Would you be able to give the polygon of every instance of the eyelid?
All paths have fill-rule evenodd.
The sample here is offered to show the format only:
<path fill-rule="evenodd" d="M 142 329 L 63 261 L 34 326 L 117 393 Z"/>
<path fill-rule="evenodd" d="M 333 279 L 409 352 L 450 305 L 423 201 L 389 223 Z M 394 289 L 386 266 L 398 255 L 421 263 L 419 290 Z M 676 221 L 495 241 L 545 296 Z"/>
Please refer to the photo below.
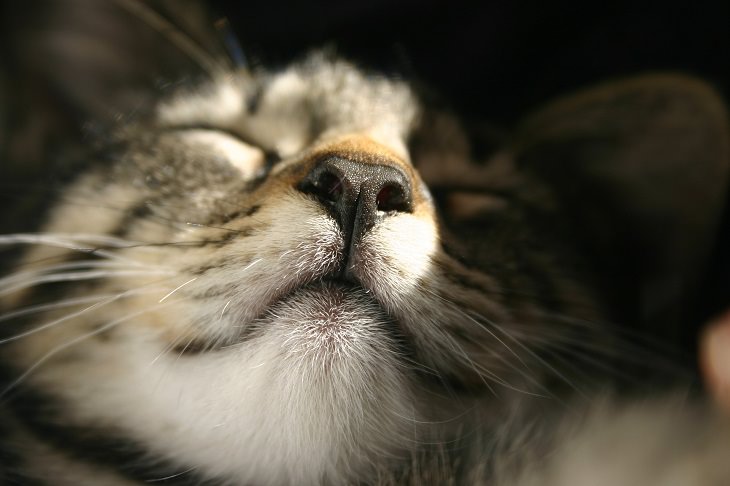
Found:
<path fill-rule="evenodd" d="M 203 127 L 187 127 L 182 129 L 178 127 L 175 131 L 184 132 L 184 140 L 188 143 L 207 146 L 209 150 L 223 157 L 235 168 L 239 170 L 245 179 L 252 179 L 258 177 L 267 164 L 265 153 L 259 148 L 246 142 L 239 136 L 227 130 Z"/>
<path fill-rule="evenodd" d="M 263 152 L 264 156 L 264 163 L 266 170 L 270 170 L 275 164 L 283 159 L 277 151 L 265 150 L 259 147 L 254 143 L 246 139 L 239 133 L 225 127 L 219 127 L 202 124 L 198 124 L 196 125 L 187 125 L 170 127 L 171 130 L 178 131 L 185 131 L 204 130 L 216 132 L 232 137 L 241 143 L 248 146 L 257 148 Z"/>
<path fill-rule="evenodd" d="M 248 140 L 241 134 L 229 128 L 210 125 L 203 123 L 202 124 L 178 125 L 171 125 L 163 128 L 165 131 L 178 132 L 185 132 L 204 131 L 215 132 L 235 139 L 243 144 L 255 147 L 256 144 Z"/>

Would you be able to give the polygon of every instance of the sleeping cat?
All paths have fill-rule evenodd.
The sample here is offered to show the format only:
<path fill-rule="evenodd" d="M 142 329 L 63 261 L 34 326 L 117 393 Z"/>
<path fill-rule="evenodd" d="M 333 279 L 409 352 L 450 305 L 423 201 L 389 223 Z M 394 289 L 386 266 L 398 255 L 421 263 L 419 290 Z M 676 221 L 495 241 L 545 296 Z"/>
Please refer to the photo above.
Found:
<path fill-rule="evenodd" d="M 1 238 L 4 274 L 0 281 L 0 481 L 4 484 L 494 484 L 498 485 L 729 484 L 730 428 L 697 396 L 689 357 L 677 351 L 693 329 L 686 324 L 723 212 L 729 156 L 727 115 L 718 96 L 701 81 L 675 75 L 654 75 L 614 82 L 565 97 L 529 115 L 500 149 L 485 160 L 475 158 L 466 131 L 452 114 L 423 102 L 406 83 L 362 70 L 322 51 L 278 70 L 231 65 L 223 55 L 203 11 L 191 5 L 155 9 L 141 3 L 63 1 L 64 12 L 37 15 L 30 43 L 19 28 L 17 60 L 7 61 L 8 87 L 16 88 L 21 110 L 7 103 L 4 177 L 13 193 Z M 40 79 L 64 98 L 62 110 L 37 96 L 38 87 L 26 79 Z M 145 89 L 145 78 L 187 72 L 182 84 Z M 91 122 L 82 141 L 66 125 L 75 114 Z M 29 137 L 23 119 L 38 120 L 46 128 Z M 55 180 L 47 176 L 53 166 L 69 175 Z"/>

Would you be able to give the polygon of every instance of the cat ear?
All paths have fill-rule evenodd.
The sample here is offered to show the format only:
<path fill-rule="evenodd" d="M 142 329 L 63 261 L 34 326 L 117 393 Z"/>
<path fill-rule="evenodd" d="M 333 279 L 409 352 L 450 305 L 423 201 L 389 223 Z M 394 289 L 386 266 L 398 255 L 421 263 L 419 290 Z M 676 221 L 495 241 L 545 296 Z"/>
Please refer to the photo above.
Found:
<path fill-rule="evenodd" d="M 575 238 L 582 238 L 612 290 L 629 300 L 643 321 L 666 330 L 671 322 L 682 318 L 696 290 L 716 238 L 726 198 L 728 177 L 730 128 L 723 102 L 712 89 L 700 81 L 683 76 L 655 75 L 607 84 L 560 100 L 528 118 L 517 133 L 512 151 L 517 170 L 547 184 L 557 199 L 560 211 L 565 211 L 580 230 Z"/>

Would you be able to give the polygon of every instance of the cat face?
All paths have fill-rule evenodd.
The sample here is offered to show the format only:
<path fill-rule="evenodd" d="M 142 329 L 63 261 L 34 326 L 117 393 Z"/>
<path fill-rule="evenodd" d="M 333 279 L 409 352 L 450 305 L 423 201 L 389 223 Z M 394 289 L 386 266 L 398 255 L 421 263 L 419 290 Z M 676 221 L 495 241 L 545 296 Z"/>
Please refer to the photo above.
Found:
<path fill-rule="evenodd" d="M 705 192 L 691 182 L 646 192 L 633 163 L 637 154 L 650 160 L 669 159 L 681 152 L 665 150 L 666 133 L 696 134 L 692 118 L 670 116 L 685 106 L 709 127 L 714 96 L 685 80 L 651 78 L 618 84 L 569 99 L 529 119 L 512 142 L 487 162 L 474 161 L 461 127 L 448 115 L 422 105 L 404 83 L 362 72 L 347 62 L 316 54 L 282 71 L 216 71 L 207 82 L 158 97 L 137 120 L 117 125 L 96 155 L 55 200 L 39 233 L 6 235 L 1 242 L 28 246 L 0 287 L 0 303 L 7 321 L 0 356 L 7 371 L 2 396 L 12 397 L 35 432 L 85 451 L 103 450 L 131 479 L 142 480 L 190 470 L 191 477 L 247 484 L 316 484 L 368 478 L 374 468 L 404 460 L 428 441 L 451 441 L 472 423 L 488 429 L 506 416 L 504 411 L 601 384 L 607 364 L 624 352 L 615 328 L 602 322 L 639 314 L 632 305 L 650 276 L 681 252 L 673 277 L 702 259 L 724 189 L 711 185 L 725 174 L 725 146 L 706 151 L 699 177 Z M 657 239 L 672 241 L 665 255 L 647 257 L 645 268 L 627 270 Z M 678 210 L 663 195 L 693 194 L 699 211 Z M 672 220 L 672 231 L 640 224 L 645 210 L 649 222 Z M 682 157 L 666 170 L 682 172 Z M 659 126 L 656 137 L 635 136 Z"/>
<path fill-rule="evenodd" d="M 243 80 L 235 74 L 162 102 L 152 118 L 117 130 L 108 162 L 97 164 L 73 183 L 50 214 L 41 236 L 18 236 L 36 244 L 22 258 L 23 271 L 10 278 L 3 296 L 4 306 L 32 310 L 31 325 L 3 349 L 21 375 L 16 384 L 42 390 L 73 427 L 107 429 L 174 463 L 194 465 L 203 475 L 257 482 L 341 480 L 387 454 L 407 451 L 424 432 L 418 423 L 462 412 L 465 404 L 450 405 L 452 393 L 485 394 L 495 384 L 508 390 L 520 386 L 509 378 L 522 360 L 506 341 L 513 337 L 490 322 L 509 316 L 495 290 L 499 288 L 496 278 L 445 253 L 434 200 L 411 161 L 405 142 L 416 119 L 416 100 L 403 85 L 380 78 L 369 79 L 347 63 L 315 57 L 286 71 Z M 33 307 L 41 280 L 62 281 L 59 300 L 48 308 Z M 255 87 L 256 107 L 248 102 Z"/>

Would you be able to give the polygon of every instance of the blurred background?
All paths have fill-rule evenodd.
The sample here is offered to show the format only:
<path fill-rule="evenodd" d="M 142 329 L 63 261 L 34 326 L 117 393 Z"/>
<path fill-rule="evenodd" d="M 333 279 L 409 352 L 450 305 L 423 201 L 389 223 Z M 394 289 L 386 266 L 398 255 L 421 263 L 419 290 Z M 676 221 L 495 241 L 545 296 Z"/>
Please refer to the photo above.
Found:
<path fill-rule="evenodd" d="M 442 0 L 360 1 L 317 0 L 312 2 L 278 1 L 240 2 L 219 0 L 213 3 L 218 11 L 227 16 L 248 55 L 254 60 L 283 62 L 313 47 L 325 44 L 336 45 L 339 51 L 358 60 L 420 79 L 437 91 L 462 114 L 488 118 L 496 123 L 512 123 L 527 110 L 553 96 L 596 81 L 649 71 L 671 70 L 695 74 L 714 84 L 726 97 L 730 92 L 730 2 L 724 0 L 708 1 L 650 0 L 597 2 L 493 1 L 471 2 Z"/>

